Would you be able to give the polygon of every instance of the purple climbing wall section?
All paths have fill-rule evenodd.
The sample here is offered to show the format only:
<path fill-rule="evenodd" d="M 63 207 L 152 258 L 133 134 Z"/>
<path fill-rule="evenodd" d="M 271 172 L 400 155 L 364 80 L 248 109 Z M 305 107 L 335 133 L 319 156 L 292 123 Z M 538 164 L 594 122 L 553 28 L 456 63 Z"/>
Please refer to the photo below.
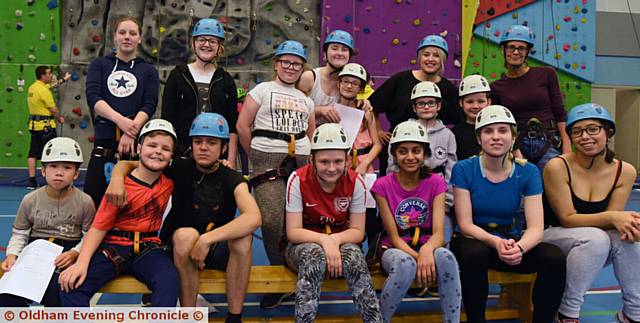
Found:
<path fill-rule="evenodd" d="M 461 75 L 461 0 L 446 1 L 442 0 L 423 0 L 419 1 L 403 0 L 364 1 L 324 0 L 322 6 L 321 43 L 330 31 L 336 29 L 341 29 L 351 32 L 355 39 L 357 51 L 356 62 L 363 64 L 368 71 L 376 78 L 385 78 L 403 70 L 417 68 L 416 59 L 416 46 L 424 36 L 431 34 L 439 34 L 445 37 L 449 46 L 449 55 L 445 68 L 445 76 L 452 79 L 459 79 Z M 321 60 L 325 55 L 321 53 Z"/>

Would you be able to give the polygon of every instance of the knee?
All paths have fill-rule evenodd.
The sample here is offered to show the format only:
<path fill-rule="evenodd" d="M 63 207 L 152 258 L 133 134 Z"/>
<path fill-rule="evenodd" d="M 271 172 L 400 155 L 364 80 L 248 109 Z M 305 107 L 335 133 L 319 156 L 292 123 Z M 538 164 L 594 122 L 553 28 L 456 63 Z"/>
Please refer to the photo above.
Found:
<path fill-rule="evenodd" d="M 172 238 L 173 244 L 173 248 L 174 258 L 181 259 L 189 257 L 190 252 L 193 246 L 198 239 L 200 235 L 198 231 L 193 228 L 180 228 L 175 231 Z"/>
<path fill-rule="evenodd" d="M 566 273 L 566 257 L 560 248 L 554 245 L 546 243 L 540 243 L 536 248 L 540 248 L 540 252 L 538 256 L 538 261 L 543 265 L 543 269 L 547 269 L 545 270 L 556 273 Z"/>
<path fill-rule="evenodd" d="M 387 268 L 388 274 L 390 276 L 398 277 L 400 276 L 405 277 L 409 280 L 413 281 L 415 277 L 417 269 L 417 262 L 413 257 L 406 253 L 399 250 L 395 251 L 397 249 L 391 249 L 383 254 L 384 261 L 389 260 L 390 264 Z M 390 255 L 386 253 L 391 252 Z"/>
<path fill-rule="evenodd" d="M 611 250 L 611 242 L 610 238 L 608 234 L 605 230 L 598 228 L 584 228 L 585 230 L 584 234 L 579 237 L 575 242 L 576 246 L 585 246 L 594 255 L 603 255 L 606 257 L 609 253 L 610 248 Z"/>
<path fill-rule="evenodd" d="M 326 260 L 326 256 L 322 247 L 315 243 L 305 243 L 305 247 L 301 248 L 298 263 L 300 270 L 306 269 L 312 266 L 319 268 L 326 268 L 327 263 Z"/>
<path fill-rule="evenodd" d="M 478 240 L 460 237 L 456 237 L 452 242 L 452 250 L 462 267 L 471 268 L 478 268 L 476 269 L 486 268 L 489 266 L 490 252 L 489 247 L 482 242 Z"/>
<path fill-rule="evenodd" d="M 245 258 L 246 257 L 250 258 L 252 254 L 252 235 L 248 235 L 237 239 L 227 241 L 228 245 L 230 254 Z"/>
<path fill-rule="evenodd" d="M 437 267 L 446 268 L 453 268 L 458 269 L 458 263 L 455 257 L 451 251 L 443 247 L 439 247 L 434 252 L 434 256 L 435 262 Z"/>

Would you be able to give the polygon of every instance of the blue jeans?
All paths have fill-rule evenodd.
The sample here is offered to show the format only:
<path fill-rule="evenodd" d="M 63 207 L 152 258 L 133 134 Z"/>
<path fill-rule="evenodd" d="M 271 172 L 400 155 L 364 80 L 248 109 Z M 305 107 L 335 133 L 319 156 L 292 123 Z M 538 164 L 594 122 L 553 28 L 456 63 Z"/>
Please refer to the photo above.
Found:
<path fill-rule="evenodd" d="M 179 293 L 179 278 L 171 257 L 167 252 L 157 248 L 141 256 L 133 257 L 122 264 L 120 274 L 129 274 L 145 284 L 152 292 L 151 304 L 155 307 L 176 307 Z M 97 251 L 91 258 L 85 281 L 80 287 L 69 292 L 60 291 L 60 302 L 63 307 L 88 307 L 92 297 L 100 288 L 119 275 L 113 263 L 101 252 Z M 131 246 L 112 245 L 120 256 L 125 256 L 132 250 Z"/>
<path fill-rule="evenodd" d="M 567 255 L 566 266 L 567 264 L 566 287 L 558 312 L 571 317 L 579 317 L 581 307 L 584 302 L 584 296 L 603 267 L 609 264 L 613 264 L 614 274 L 622 288 L 623 310 L 628 317 L 636 321 L 640 320 L 640 277 L 636 274 L 640 264 L 640 243 L 631 243 L 621 240 L 618 231 L 614 229 L 606 230 L 594 227 L 578 227 L 574 228 L 552 227 L 544 231 L 543 241 L 557 246 Z"/>
<path fill-rule="evenodd" d="M 416 259 L 399 249 L 392 248 L 384 251 L 381 260 L 381 267 L 389 274 L 380 296 L 380 304 L 383 317 L 385 322 L 390 322 L 392 317 L 407 291 L 416 277 L 417 265 Z M 436 272 L 440 297 L 440 303 L 443 314 L 444 322 L 460 322 L 461 295 L 461 289 L 458 265 L 456 259 L 450 250 L 441 247 L 434 250 L 434 257 L 436 268 Z"/>
<path fill-rule="evenodd" d="M 556 156 L 560 155 L 560 153 L 557 149 L 557 147 L 552 144 L 548 147 L 547 151 L 540 157 L 538 161 L 532 159 L 540 154 L 541 149 L 543 149 L 548 139 L 536 137 L 532 138 L 525 136 L 520 139 L 520 144 L 521 152 L 525 158 L 531 162 L 535 162 L 535 164 L 538 168 L 541 175 L 547 162 L 552 158 Z M 555 136 L 551 139 L 553 143 L 554 142 L 559 142 L 559 138 Z"/>

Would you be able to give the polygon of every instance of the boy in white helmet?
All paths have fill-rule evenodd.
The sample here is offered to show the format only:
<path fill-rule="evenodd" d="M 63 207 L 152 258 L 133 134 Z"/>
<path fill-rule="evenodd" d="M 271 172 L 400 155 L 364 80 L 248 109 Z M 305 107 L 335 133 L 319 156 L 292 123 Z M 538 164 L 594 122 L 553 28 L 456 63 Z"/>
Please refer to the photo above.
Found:
<path fill-rule="evenodd" d="M 438 86 L 434 82 L 424 81 L 415 85 L 411 93 L 412 108 L 418 117 L 417 121 L 425 127 L 430 141 L 429 146 L 431 156 L 425 159 L 425 165 L 429 167 L 433 173 L 442 175 L 448 184 L 451 177 L 451 172 L 453 167 L 457 161 L 456 151 L 457 149 L 455 137 L 451 131 L 445 126 L 441 120 L 436 118 L 442 106 L 442 95 Z M 398 167 L 395 163 L 389 145 L 389 155 L 387 172 L 398 172 Z M 446 211 L 447 215 L 453 205 L 453 197 L 450 185 L 446 197 Z"/>
<path fill-rule="evenodd" d="M 138 153 L 140 160 L 139 166 L 129 174 L 125 182 L 128 199 L 128 207 L 120 208 L 108 202 L 104 196 L 96 215 L 95 220 L 86 236 L 76 263 L 61 273 L 59 279 L 62 291 L 60 295 L 61 304 L 66 307 L 81 306 L 89 306 L 90 298 L 104 285 L 121 274 L 132 274 L 146 284 L 152 292 L 151 306 L 162 307 L 175 307 L 179 292 L 179 278 L 171 257 L 162 244 L 158 236 L 166 207 L 173 191 L 173 182 L 162 174 L 163 170 L 169 166 L 177 140 L 173 126 L 168 121 L 161 119 L 149 120 L 141 129 L 138 141 Z"/>
<path fill-rule="evenodd" d="M 350 149 L 345 131 L 339 124 L 329 123 L 320 126 L 316 129 L 312 138 L 312 162 L 292 173 L 287 183 L 286 208 L 286 234 L 289 242 L 285 250 L 285 259 L 289 267 L 298 272 L 295 312 L 296 322 L 313 322 L 317 312 L 322 282 L 326 274 L 331 278 L 343 277 L 348 281 L 353 294 L 355 304 L 364 322 L 383 322 L 378 300 L 372 286 L 372 281 L 362 251 L 358 245 L 364 238 L 365 216 L 365 187 L 363 179 L 348 166 L 346 152 Z"/>
<path fill-rule="evenodd" d="M 469 75 L 462 80 L 459 86 L 459 103 L 465 115 L 465 120 L 455 126 L 452 130 L 455 136 L 457 147 L 456 154 L 458 160 L 463 160 L 475 155 L 478 155 L 481 150 L 480 144 L 478 143 L 475 131 L 475 121 L 478 113 L 484 108 L 491 105 L 491 89 L 487 80 L 482 75 Z"/>
<path fill-rule="evenodd" d="M 55 260 L 54 265 L 59 269 L 63 269 L 74 263 L 80 251 L 82 237 L 89 229 L 95 213 L 95 209 L 91 197 L 73 186 L 73 181 L 79 177 L 79 167 L 83 160 L 82 152 L 79 144 L 73 138 L 59 137 L 51 140 L 44 145 L 42 160 L 42 174 L 48 184 L 24 196 L 18 211 L 13 226 L 12 234 L 7 247 L 7 256 L 0 266 L 3 272 L 10 271 L 22 251 L 28 243 L 38 239 L 46 239 L 61 246 L 65 249 Z M 54 272 L 47 289 L 40 303 L 46 306 L 60 306 L 59 297 L 58 273 Z M 0 294 L 0 306 L 27 306 L 28 300 L 19 296 L 7 294 Z"/>

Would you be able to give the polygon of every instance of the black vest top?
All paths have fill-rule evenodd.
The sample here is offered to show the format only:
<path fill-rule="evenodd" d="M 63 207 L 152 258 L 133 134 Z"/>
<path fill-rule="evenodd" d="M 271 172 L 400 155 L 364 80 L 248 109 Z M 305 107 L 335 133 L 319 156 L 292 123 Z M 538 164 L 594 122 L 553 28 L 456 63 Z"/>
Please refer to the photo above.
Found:
<path fill-rule="evenodd" d="M 574 207 L 579 214 L 592 214 L 605 211 L 609 203 L 610 198 L 613 192 L 621 174 L 622 162 L 619 160 L 614 182 L 607 196 L 602 201 L 585 201 L 576 196 L 571 185 L 571 175 L 567 161 L 562 156 L 558 156 L 564 163 L 567 171 L 572 202 Z M 554 213 L 545 196 L 543 199 L 545 218 L 545 227 L 561 226 L 561 225 L 555 213 Z"/>

